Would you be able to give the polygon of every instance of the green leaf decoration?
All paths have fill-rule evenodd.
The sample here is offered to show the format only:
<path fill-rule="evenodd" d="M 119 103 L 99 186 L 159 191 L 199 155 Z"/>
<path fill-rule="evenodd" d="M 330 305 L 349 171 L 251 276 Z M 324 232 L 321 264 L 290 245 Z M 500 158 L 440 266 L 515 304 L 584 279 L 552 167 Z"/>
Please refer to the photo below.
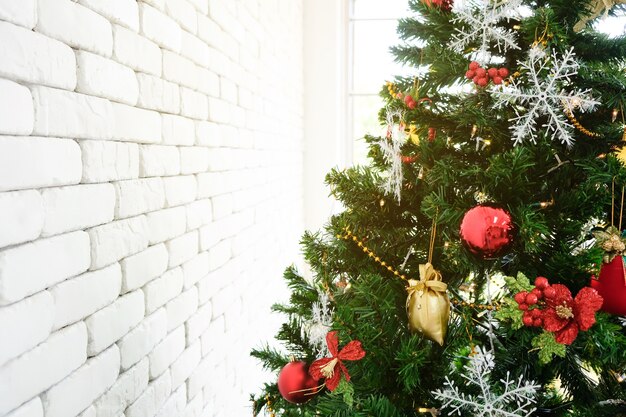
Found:
<path fill-rule="evenodd" d="M 538 354 L 540 363 L 544 365 L 550 363 L 555 356 L 564 358 L 566 353 L 566 346 L 557 342 L 552 332 L 543 331 L 540 335 L 536 336 L 532 341 L 532 346 L 540 352 Z"/>

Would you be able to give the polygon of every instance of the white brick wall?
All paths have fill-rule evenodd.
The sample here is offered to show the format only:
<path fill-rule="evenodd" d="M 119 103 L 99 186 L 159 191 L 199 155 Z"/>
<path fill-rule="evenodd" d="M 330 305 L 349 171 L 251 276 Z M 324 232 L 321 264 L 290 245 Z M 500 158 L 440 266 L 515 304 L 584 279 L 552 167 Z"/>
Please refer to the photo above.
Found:
<path fill-rule="evenodd" d="M 0 304 L 0 417 L 213 417 L 249 415 L 249 393 L 258 388 L 263 374 L 247 352 L 273 336 L 279 318 L 269 316 L 269 306 L 283 295 L 282 268 L 294 259 L 302 222 L 302 0 L 1 0 L 0 9 L 0 220 Z"/>

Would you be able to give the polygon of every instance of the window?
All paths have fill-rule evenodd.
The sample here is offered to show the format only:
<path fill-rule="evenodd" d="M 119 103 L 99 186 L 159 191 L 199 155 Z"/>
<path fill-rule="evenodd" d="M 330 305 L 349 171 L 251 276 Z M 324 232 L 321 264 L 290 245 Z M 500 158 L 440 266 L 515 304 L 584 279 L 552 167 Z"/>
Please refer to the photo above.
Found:
<path fill-rule="evenodd" d="M 389 48 L 400 43 L 396 30 L 398 19 L 408 15 L 408 0 L 350 0 L 348 48 L 348 110 L 349 114 L 348 135 L 352 145 L 349 150 L 353 164 L 366 163 L 367 147 L 363 139 L 365 134 L 381 134 L 382 129 L 378 120 L 378 111 L 383 106 L 383 102 L 378 95 L 386 80 L 392 80 L 395 75 L 410 74 L 409 69 L 395 62 Z"/>

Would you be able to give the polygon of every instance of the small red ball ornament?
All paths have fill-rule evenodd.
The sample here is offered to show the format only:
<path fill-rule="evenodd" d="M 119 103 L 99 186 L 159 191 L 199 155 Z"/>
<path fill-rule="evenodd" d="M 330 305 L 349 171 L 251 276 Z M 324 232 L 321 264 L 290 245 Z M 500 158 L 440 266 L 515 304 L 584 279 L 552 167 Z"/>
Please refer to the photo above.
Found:
<path fill-rule="evenodd" d="M 504 254 L 509 250 L 513 243 L 516 229 L 509 212 L 502 208 L 493 205 L 485 204 L 481 204 L 470 209 L 463 217 L 460 228 L 460 237 L 465 247 L 473 254 L 483 259 L 494 259 Z"/>
<path fill-rule="evenodd" d="M 596 290 L 602 297 L 604 301 L 600 310 L 616 315 L 626 315 L 626 273 L 624 259 L 622 256 L 616 256 L 609 264 L 603 263 L 600 272 L 598 279 L 592 279 L 590 286 Z"/>
<path fill-rule="evenodd" d="M 318 392 L 319 381 L 309 375 L 309 365 L 302 361 L 292 361 L 283 367 L 278 377 L 278 388 L 280 393 L 285 400 L 289 402 L 298 404 L 303 403 L 309 400 Z"/>

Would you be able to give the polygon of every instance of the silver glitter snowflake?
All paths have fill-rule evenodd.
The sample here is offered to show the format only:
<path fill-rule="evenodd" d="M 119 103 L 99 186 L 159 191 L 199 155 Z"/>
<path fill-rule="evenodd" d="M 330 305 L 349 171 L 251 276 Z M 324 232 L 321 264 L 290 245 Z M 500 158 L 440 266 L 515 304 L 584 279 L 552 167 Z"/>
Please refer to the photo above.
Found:
<path fill-rule="evenodd" d="M 509 49 L 520 49 L 517 43 L 516 34 L 511 30 L 497 25 L 504 20 L 508 20 L 513 16 L 522 4 L 522 0 L 466 0 L 453 9 L 454 16 L 452 22 L 459 24 L 450 44 L 450 48 L 460 53 L 464 53 L 467 47 L 476 44 L 480 45 L 471 57 L 482 65 L 488 64 L 492 58 L 491 48 L 493 44 L 501 54 Z"/>
<path fill-rule="evenodd" d="M 406 135 L 403 125 L 400 121 L 403 120 L 403 115 L 400 111 L 387 109 L 387 122 L 388 134 L 386 138 L 382 138 L 378 143 L 381 149 L 384 159 L 390 165 L 385 182 L 382 187 L 386 195 L 393 195 L 398 203 L 400 203 L 403 178 L 403 173 L 401 147 L 406 141 Z"/>
<path fill-rule="evenodd" d="M 303 327 L 303 333 L 308 337 L 310 345 L 317 350 L 319 358 L 328 356 L 329 354 L 325 338 L 327 334 L 331 329 L 332 325 L 332 309 L 331 309 L 329 296 L 324 292 L 319 292 L 319 301 L 312 304 L 312 319 L 307 321 Z"/>
<path fill-rule="evenodd" d="M 534 143 L 537 137 L 537 119 L 543 116 L 547 116 L 547 122 L 541 126 L 551 135 L 552 140 L 557 139 L 570 147 L 573 143 L 573 127 L 565 115 L 575 110 L 584 111 L 592 110 L 599 103 L 591 97 L 589 90 L 582 91 L 575 88 L 569 88 L 571 83 L 571 77 L 578 73 L 579 66 L 572 48 L 559 57 L 555 51 L 550 57 L 541 46 L 535 46 L 530 49 L 528 59 L 524 62 L 520 62 L 524 76 L 516 78 L 509 86 L 497 86 L 492 91 L 497 99 L 495 106 L 498 108 L 508 104 L 514 104 L 522 107 L 522 112 L 516 108 L 516 117 L 509 120 L 513 123 L 511 127 L 514 142 L 518 144 L 527 139 Z"/>
<path fill-rule="evenodd" d="M 517 379 L 511 379 L 508 373 L 505 379 L 500 380 L 502 387 L 495 393 L 490 383 L 490 375 L 495 365 L 493 354 L 478 346 L 476 355 L 470 357 L 470 362 L 466 367 L 466 374 L 462 374 L 468 385 L 475 385 L 480 393 L 476 395 L 465 394 L 446 376 L 445 388 L 432 392 L 435 398 L 442 401 L 442 409 L 450 409 L 450 415 L 456 414 L 461 415 L 462 411 L 471 412 L 474 417 L 529 417 L 535 410 L 535 397 L 540 386 L 525 380 L 521 376 Z"/>

